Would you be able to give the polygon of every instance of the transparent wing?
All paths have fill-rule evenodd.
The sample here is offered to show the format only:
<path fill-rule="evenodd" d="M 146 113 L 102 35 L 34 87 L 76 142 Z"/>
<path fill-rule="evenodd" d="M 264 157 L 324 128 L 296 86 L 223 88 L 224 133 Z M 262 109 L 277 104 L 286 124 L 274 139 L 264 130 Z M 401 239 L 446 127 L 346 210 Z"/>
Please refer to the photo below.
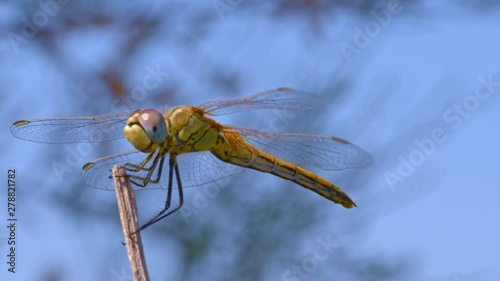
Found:
<path fill-rule="evenodd" d="M 90 117 L 49 118 L 26 120 L 21 120 L 14 123 L 11 127 L 11 133 L 18 138 L 30 141 L 42 143 L 86 143 L 107 141 L 117 139 L 123 137 L 123 129 L 129 116 L 134 110 L 117 113 L 101 115 Z"/>
<path fill-rule="evenodd" d="M 295 111 L 302 111 L 311 109 L 321 105 L 321 99 L 316 95 L 295 90 L 288 88 L 277 88 L 279 89 L 266 91 L 242 98 L 237 98 L 218 100 L 207 102 L 199 106 L 200 108 L 204 109 L 207 114 L 215 116 L 228 114 L 237 112 L 266 109 L 273 109 Z"/>
<path fill-rule="evenodd" d="M 46 118 L 40 119 L 22 120 L 15 122 L 11 127 L 11 133 L 18 138 L 30 141 L 42 143 L 82 143 L 107 141 L 117 139 L 123 137 L 123 128 L 128 117 L 134 110 L 88 117 Z M 264 109 L 272 109 L 296 111 L 311 109 L 320 105 L 320 98 L 315 95 L 286 88 L 277 88 L 279 89 L 262 92 L 245 98 L 228 99 L 206 102 L 200 106 L 208 115 L 220 115 L 244 111 Z"/>
<path fill-rule="evenodd" d="M 221 161 L 208 151 L 196 152 L 182 154 L 177 157 L 177 160 L 182 181 L 183 187 L 190 187 L 197 186 L 209 183 L 243 172 L 243 168 L 226 163 Z M 114 190 L 113 182 L 110 178 L 112 168 L 116 165 L 120 166 L 127 163 L 140 164 L 147 156 L 147 154 L 134 150 L 129 151 L 100 158 L 85 165 L 82 171 L 82 176 L 85 182 L 90 185 L 97 188 L 109 190 Z M 148 183 L 145 188 L 132 185 L 134 190 L 155 189 L 164 189 L 168 188 L 168 154 L 163 167 L 162 175 L 159 183 Z M 146 177 L 146 172 L 142 171 L 134 174 L 135 176 Z M 156 170 L 151 178 L 156 178 Z"/>
<path fill-rule="evenodd" d="M 282 133 L 273 133 L 245 128 L 232 127 L 228 130 L 233 130 L 239 132 L 246 141 L 256 147 L 266 152 L 284 160 L 300 166 L 314 166 L 326 170 L 339 170 L 349 168 L 363 167 L 371 163 L 372 159 L 371 155 L 355 145 L 339 138 L 326 136 L 302 134 Z"/>

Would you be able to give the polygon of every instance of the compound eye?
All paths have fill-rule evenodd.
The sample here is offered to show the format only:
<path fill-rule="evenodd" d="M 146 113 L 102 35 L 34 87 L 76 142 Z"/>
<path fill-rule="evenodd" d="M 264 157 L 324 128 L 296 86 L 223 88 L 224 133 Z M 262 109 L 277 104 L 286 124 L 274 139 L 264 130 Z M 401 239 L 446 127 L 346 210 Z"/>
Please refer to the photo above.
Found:
<path fill-rule="evenodd" d="M 167 136 L 167 130 L 165 121 L 161 113 L 154 109 L 144 109 L 139 112 L 135 112 L 132 114 L 138 114 L 138 119 L 141 125 L 153 143 L 160 144 L 164 142 Z"/>

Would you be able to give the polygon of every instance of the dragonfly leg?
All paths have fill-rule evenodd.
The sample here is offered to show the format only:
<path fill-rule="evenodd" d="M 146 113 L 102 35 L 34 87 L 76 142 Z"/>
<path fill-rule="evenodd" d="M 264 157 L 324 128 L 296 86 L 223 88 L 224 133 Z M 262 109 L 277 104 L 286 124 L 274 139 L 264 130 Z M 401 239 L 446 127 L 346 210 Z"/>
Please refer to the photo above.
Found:
<path fill-rule="evenodd" d="M 183 195 L 182 185 L 179 168 L 176 161 L 175 156 L 171 156 L 169 162 L 169 182 L 167 198 L 164 209 L 142 226 L 140 227 L 139 232 L 146 228 L 155 223 L 176 212 L 182 207 L 184 202 Z M 173 172 L 175 168 L 175 175 L 178 187 L 179 205 L 174 209 L 165 214 L 165 213 L 170 207 L 172 194 L 173 184 Z"/>
<path fill-rule="evenodd" d="M 130 163 L 126 163 L 122 166 L 125 167 L 127 171 L 132 172 L 139 172 L 140 170 L 144 170 L 148 171 L 153 167 L 146 168 L 144 167 L 150 160 L 154 154 L 156 152 L 150 153 L 147 157 L 141 164 L 137 165 Z M 132 178 L 141 179 L 141 180 L 144 178 L 137 177 L 133 177 L 132 175 Z M 110 174 L 109 178 L 111 179 L 112 177 Z M 108 170 L 111 172 L 112 170 L 113 169 Z M 135 182 L 132 183 L 136 184 Z M 128 175 L 127 175 L 127 176 L 131 177 Z"/>
<path fill-rule="evenodd" d="M 159 169 L 158 167 L 157 172 L 156 179 L 151 179 L 152 175 L 152 174 L 155 169 L 151 169 L 146 177 L 132 176 L 128 176 L 131 177 L 131 178 L 140 180 L 143 181 L 139 183 L 131 180 L 131 182 L 138 186 L 144 187 L 149 183 L 157 183 L 160 181 L 164 163 L 165 157 L 161 157 L 160 162 Z"/>
<path fill-rule="evenodd" d="M 129 175 L 130 179 L 131 177 L 131 183 L 141 187 L 145 187 L 149 182 L 157 183 L 159 180 L 159 176 L 158 178 L 154 180 L 150 180 L 153 173 L 160 159 L 160 154 L 158 151 L 158 153 L 154 159 L 152 164 L 151 167 L 147 168 L 142 168 L 143 170 L 148 171 L 148 174 L 144 177 Z M 163 165 L 164 157 L 161 157 L 159 175 L 161 175 L 161 169 Z M 133 166 L 137 166 L 132 164 L 127 163 L 126 165 Z M 138 172 L 138 170 L 136 171 L 132 170 L 131 172 Z M 133 179 L 138 180 L 139 182 L 132 180 Z M 143 164 L 145 164 L 144 162 L 143 160 Z"/>
<path fill-rule="evenodd" d="M 129 163 L 127 163 L 123 166 L 125 167 L 127 171 L 135 172 L 139 172 L 141 170 L 149 170 L 153 167 L 154 163 L 154 161 L 151 167 L 147 168 L 144 167 L 151 159 L 156 152 L 157 151 L 153 151 L 153 152 L 149 154 L 141 164 L 137 165 Z"/>
<path fill-rule="evenodd" d="M 155 180 L 151 179 L 147 182 L 154 183 L 158 183 L 161 178 L 162 170 L 163 170 L 163 166 L 165 158 L 166 157 L 162 157 L 160 160 L 160 164 L 158 169 L 157 170 L 157 175 Z"/>

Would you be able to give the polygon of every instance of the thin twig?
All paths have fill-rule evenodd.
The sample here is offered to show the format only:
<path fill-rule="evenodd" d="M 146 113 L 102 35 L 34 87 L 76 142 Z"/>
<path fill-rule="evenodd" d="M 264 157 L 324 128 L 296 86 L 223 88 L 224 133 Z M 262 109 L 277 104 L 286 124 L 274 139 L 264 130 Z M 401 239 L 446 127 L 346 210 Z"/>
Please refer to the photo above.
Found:
<path fill-rule="evenodd" d="M 120 217 L 129 259 L 132 271 L 134 281 L 145 281 L 149 280 L 147 269 L 144 256 L 141 238 L 139 230 L 137 211 L 134 194 L 132 190 L 130 180 L 126 173 L 125 168 L 115 166 L 112 170 Z"/>

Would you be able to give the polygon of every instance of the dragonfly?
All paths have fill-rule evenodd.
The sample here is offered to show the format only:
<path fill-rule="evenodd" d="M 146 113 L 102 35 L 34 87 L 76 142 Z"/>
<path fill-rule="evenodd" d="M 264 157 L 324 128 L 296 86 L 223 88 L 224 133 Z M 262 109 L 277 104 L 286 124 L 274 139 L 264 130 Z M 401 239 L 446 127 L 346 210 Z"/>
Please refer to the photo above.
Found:
<path fill-rule="evenodd" d="M 305 168 L 305 166 L 317 167 L 325 170 L 337 170 L 362 167 L 372 163 L 371 155 L 352 143 L 338 137 L 293 133 L 277 133 L 221 124 L 213 117 L 240 112 L 260 110 L 276 110 L 288 112 L 307 111 L 318 107 L 322 104 L 320 96 L 288 88 L 279 88 L 258 93 L 242 98 L 231 98 L 206 102 L 198 106 L 176 106 L 166 110 L 152 108 L 126 111 L 88 117 L 47 118 L 15 121 L 11 127 L 11 132 L 16 138 L 41 143 L 91 143 L 109 141 L 125 137 L 135 149 L 97 159 L 84 165 L 82 169 L 82 179 L 91 186 L 107 190 L 115 190 L 109 175 L 111 168 L 116 165 L 125 167 L 135 190 L 140 190 L 157 188 L 167 189 L 166 201 L 163 209 L 141 227 L 140 231 L 163 219 L 181 209 L 184 201 L 183 188 L 204 185 L 235 175 L 247 169 L 251 169 L 271 174 L 294 183 L 346 208 L 351 208 L 356 206 L 353 200 L 339 187 L 333 184 L 328 180 Z M 178 205 L 172 209 L 171 203 L 174 188 L 178 191 Z M 167 176 L 162 176 L 166 160 L 168 163 Z"/>

